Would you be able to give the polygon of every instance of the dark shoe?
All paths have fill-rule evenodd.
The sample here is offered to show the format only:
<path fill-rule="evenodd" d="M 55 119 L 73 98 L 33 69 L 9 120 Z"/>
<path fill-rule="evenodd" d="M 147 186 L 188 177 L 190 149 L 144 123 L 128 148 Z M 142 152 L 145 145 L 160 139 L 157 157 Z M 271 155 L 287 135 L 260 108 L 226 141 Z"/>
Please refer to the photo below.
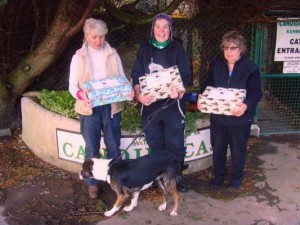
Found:
<path fill-rule="evenodd" d="M 181 173 L 177 175 L 176 180 L 176 186 L 178 191 L 182 193 L 184 193 L 188 192 L 188 188 L 186 184 L 184 183 L 182 174 Z"/>
<path fill-rule="evenodd" d="M 218 189 L 222 186 L 224 181 L 216 180 L 212 180 L 210 184 L 210 187 L 213 189 Z"/>
<path fill-rule="evenodd" d="M 229 185 L 228 187 L 232 189 L 239 189 L 240 185 L 241 185 L 241 181 L 239 180 L 232 180 Z"/>
<path fill-rule="evenodd" d="M 98 198 L 99 189 L 98 186 L 89 186 L 89 191 L 88 189 L 89 195 L 89 196 L 91 199 L 95 199 Z"/>
<path fill-rule="evenodd" d="M 189 168 L 189 164 L 183 164 L 180 169 L 182 171 L 183 171 Z"/>

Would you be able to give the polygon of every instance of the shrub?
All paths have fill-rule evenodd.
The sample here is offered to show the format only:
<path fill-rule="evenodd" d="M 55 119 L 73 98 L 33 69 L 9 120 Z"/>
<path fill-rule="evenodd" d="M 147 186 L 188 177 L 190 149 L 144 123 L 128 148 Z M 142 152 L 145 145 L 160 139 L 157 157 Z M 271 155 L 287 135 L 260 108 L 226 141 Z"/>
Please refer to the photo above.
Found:
<path fill-rule="evenodd" d="M 40 104 L 47 109 L 67 117 L 77 119 L 79 118 L 79 115 L 73 110 L 74 108 L 75 100 L 71 94 L 67 91 L 66 90 L 62 91 L 51 91 L 43 89 L 40 95 L 38 95 L 38 99 L 40 100 Z"/>

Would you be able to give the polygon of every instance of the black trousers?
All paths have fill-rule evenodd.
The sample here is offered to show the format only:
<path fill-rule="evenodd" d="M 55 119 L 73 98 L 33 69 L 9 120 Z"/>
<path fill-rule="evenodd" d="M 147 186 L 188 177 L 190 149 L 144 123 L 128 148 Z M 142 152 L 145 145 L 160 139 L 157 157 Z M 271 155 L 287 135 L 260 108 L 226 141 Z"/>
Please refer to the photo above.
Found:
<path fill-rule="evenodd" d="M 149 118 L 147 113 L 143 112 L 142 117 L 142 124 L 143 128 L 147 126 L 144 131 L 146 140 L 148 144 L 152 151 L 158 151 L 164 149 L 174 151 L 179 160 L 183 162 L 185 157 L 186 150 L 184 133 L 185 131 L 185 118 L 183 114 L 179 109 L 179 106 L 173 104 L 172 106 L 164 109 L 158 113 L 148 125 Z"/>
<path fill-rule="evenodd" d="M 240 126 L 226 126 L 214 123 L 211 123 L 210 129 L 210 133 L 211 143 L 213 150 L 213 158 L 214 174 L 215 180 L 219 182 L 223 182 L 226 174 L 227 151 L 229 146 L 231 154 L 232 164 L 232 180 L 237 181 L 241 181 L 243 177 L 244 173 L 243 172 L 246 158 L 247 142 L 250 136 L 251 124 Z"/>

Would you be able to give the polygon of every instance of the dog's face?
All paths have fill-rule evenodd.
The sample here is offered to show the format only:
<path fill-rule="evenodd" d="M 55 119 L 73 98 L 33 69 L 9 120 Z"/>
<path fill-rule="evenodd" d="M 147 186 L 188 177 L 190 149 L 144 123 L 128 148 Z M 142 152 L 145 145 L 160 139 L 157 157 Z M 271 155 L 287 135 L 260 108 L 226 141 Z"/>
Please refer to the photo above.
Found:
<path fill-rule="evenodd" d="M 85 161 L 82 166 L 82 169 L 79 175 L 80 179 L 94 178 L 98 180 L 106 181 L 107 179 L 109 167 L 109 162 L 110 164 L 111 159 L 102 159 L 92 158 Z"/>

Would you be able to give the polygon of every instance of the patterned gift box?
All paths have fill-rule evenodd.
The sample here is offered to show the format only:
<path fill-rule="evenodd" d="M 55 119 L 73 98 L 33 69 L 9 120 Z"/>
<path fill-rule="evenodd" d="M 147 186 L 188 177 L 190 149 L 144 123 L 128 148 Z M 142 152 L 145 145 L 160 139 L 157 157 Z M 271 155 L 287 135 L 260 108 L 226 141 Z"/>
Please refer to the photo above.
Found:
<path fill-rule="evenodd" d="M 155 101 L 162 99 L 168 98 L 170 94 L 170 90 L 171 84 L 175 87 L 181 92 L 185 92 L 185 88 L 183 86 L 182 80 L 177 66 L 174 66 L 169 68 L 158 71 L 150 74 L 146 74 L 146 75 L 139 78 L 139 81 L 141 89 L 141 93 L 144 95 L 152 95 L 155 97 Z"/>
<path fill-rule="evenodd" d="M 98 80 L 90 81 L 84 83 L 83 86 L 88 92 L 88 97 L 91 101 L 93 107 L 101 105 L 109 104 L 128 100 L 132 100 L 132 99 L 128 97 L 128 94 L 132 92 L 132 87 L 130 83 L 127 79 L 126 77 L 122 76 L 118 77 L 112 77 Z"/>
<path fill-rule="evenodd" d="M 220 114 L 228 115 L 232 115 L 231 110 L 235 108 L 237 104 L 238 103 L 242 103 L 246 96 L 246 90 L 244 89 L 225 88 L 208 86 L 203 93 L 201 97 L 199 94 L 198 103 L 203 105 L 201 112 L 205 113 Z"/>

